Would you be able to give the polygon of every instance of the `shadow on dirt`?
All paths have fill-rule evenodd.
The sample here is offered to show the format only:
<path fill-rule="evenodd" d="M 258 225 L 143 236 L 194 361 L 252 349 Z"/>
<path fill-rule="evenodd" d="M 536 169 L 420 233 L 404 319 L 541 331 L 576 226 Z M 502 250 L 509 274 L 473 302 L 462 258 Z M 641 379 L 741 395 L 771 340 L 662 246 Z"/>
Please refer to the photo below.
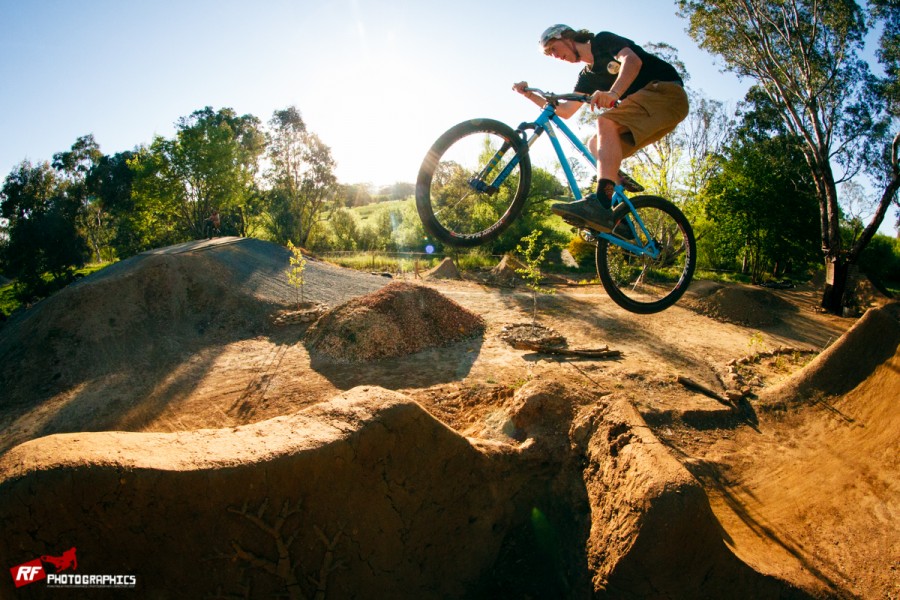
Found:
<path fill-rule="evenodd" d="M 290 307 L 299 291 L 288 284 L 285 272 L 289 254 L 283 247 L 253 239 L 223 238 L 211 241 L 190 242 L 131 257 L 83 279 L 8 321 L 0 331 L 0 386 L 4 391 L 0 407 L 0 428 L 6 432 L 0 444 L 0 454 L 27 439 L 60 432 L 139 429 L 171 405 L 191 396 L 228 344 L 274 333 L 269 318 L 276 309 Z M 335 303 L 379 289 L 390 280 L 309 261 L 304 295 L 320 303 Z M 22 429 L 18 421 L 40 422 L 37 429 Z"/>
<path fill-rule="evenodd" d="M 757 536 L 782 549 L 797 560 L 823 587 L 838 597 L 843 597 L 846 592 L 839 583 L 832 579 L 820 568 L 822 557 L 818 556 L 814 557 L 806 551 L 801 543 L 783 531 L 778 531 L 759 519 L 754 509 L 747 505 L 741 498 L 752 497 L 752 490 L 747 489 L 731 480 L 727 466 L 691 456 L 676 446 L 663 440 L 664 444 L 689 472 L 701 482 L 708 493 L 719 495 L 725 503 Z M 730 544 L 735 544 L 725 529 L 720 527 L 723 539 Z M 795 590 L 796 598 L 809 598 L 808 594 Z M 834 571 L 838 565 L 828 565 Z"/>
<path fill-rule="evenodd" d="M 366 363 L 364 370 L 359 364 L 347 363 L 339 363 L 317 354 L 311 354 L 311 368 L 326 378 L 337 388 L 345 390 L 361 385 L 376 385 L 390 389 L 423 388 L 465 379 L 479 355 L 483 342 L 482 338 L 460 342 L 450 347 L 428 349 L 409 356 L 388 358 Z"/>

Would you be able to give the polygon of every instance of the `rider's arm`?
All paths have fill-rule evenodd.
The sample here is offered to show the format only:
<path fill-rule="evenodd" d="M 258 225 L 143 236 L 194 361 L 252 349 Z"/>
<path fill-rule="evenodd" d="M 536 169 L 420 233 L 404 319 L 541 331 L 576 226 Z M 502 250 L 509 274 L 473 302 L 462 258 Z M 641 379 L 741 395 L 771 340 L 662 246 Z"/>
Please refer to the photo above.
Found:
<path fill-rule="evenodd" d="M 524 81 L 513 84 L 513 89 L 524 96 L 530 100 L 538 106 L 542 108 L 546 104 L 543 98 L 531 91 L 525 91 L 528 87 L 528 83 Z"/>
<path fill-rule="evenodd" d="M 557 107 L 556 114 L 562 118 L 567 119 L 575 114 L 583 104 L 581 101 L 561 101 Z"/>
<path fill-rule="evenodd" d="M 591 98 L 591 108 L 608 108 L 614 105 L 629 88 L 637 77 L 642 66 L 642 60 L 632 49 L 626 46 L 619 51 L 615 57 L 620 64 L 620 69 L 616 79 L 609 91 L 595 91 Z"/>
<path fill-rule="evenodd" d="M 576 113 L 583 103 L 576 101 L 562 101 L 558 106 L 556 110 L 556 114 L 563 118 L 567 119 Z M 513 85 L 513 89 L 523 95 L 541 108 L 545 107 L 546 101 L 537 94 L 525 90 L 528 86 L 527 82 L 522 81 Z"/>

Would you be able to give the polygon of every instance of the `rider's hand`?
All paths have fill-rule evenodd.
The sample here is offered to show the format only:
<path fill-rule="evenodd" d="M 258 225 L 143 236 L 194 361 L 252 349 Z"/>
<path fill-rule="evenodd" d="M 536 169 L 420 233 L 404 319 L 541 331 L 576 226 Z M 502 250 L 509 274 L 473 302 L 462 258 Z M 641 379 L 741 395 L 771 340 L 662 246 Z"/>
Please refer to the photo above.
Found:
<path fill-rule="evenodd" d="M 590 106 L 592 110 L 597 109 L 602 109 L 613 108 L 619 99 L 616 93 L 598 90 L 591 95 L 590 102 Z"/>
<path fill-rule="evenodd" d="M 512 89 L 516 91 L 521 94 L 525 95 L 527 93 L 525 90 L 528 86 L 527 81 L 522 81 L 514 84 Z"/>

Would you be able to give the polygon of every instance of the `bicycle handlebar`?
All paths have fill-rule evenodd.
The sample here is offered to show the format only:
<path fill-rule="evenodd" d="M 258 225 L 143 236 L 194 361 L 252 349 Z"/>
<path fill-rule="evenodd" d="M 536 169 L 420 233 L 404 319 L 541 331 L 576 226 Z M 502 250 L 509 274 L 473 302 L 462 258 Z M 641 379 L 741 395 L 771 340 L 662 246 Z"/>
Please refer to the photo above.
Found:
<path fill-rule="evenodd" d="M 569 101 L 590 102 L 591 96 L 587 94 L 577 93 L 556 94 L 551 92 L 546 92 L 538 88 L 531 87 L 527 87 L 523 90 L 527 92 L 532 92 L 540 96 L 549 103 L 556 106 L 560 100 Z"/>

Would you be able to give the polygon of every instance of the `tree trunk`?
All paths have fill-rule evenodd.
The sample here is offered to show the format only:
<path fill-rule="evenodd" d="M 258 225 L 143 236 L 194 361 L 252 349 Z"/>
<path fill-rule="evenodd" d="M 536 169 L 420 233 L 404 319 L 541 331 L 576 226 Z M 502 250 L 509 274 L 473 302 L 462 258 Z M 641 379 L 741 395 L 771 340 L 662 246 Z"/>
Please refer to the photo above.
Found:
<path fill-rule="evenodd" d="M 828 246 L 828 238 L 823 237 L 826 254 L 826 281 L 821 306 L 827 311 L 842 316 L 844 307 L 847 303 L 848 285 L 852 268 L 857 262 L 861 254 L 882 223 L 889 206 L 900 187 L 900 132 L 892 140 L 891 155 L 892 177 L 887 183 L 873 219 L 865 229 L 850 252 L 846 255 Z M 840 237 L 831 237 L 835 240 L 839 243 Z"/>
<path fill-rule="evenodd" d="M 828 257 L 826 260 L 826 274 L 824 291 L 821 303 L 822 308 L 833 314 L 842 315 L 850 269 L 850 264 L 838 257 Z"/>

